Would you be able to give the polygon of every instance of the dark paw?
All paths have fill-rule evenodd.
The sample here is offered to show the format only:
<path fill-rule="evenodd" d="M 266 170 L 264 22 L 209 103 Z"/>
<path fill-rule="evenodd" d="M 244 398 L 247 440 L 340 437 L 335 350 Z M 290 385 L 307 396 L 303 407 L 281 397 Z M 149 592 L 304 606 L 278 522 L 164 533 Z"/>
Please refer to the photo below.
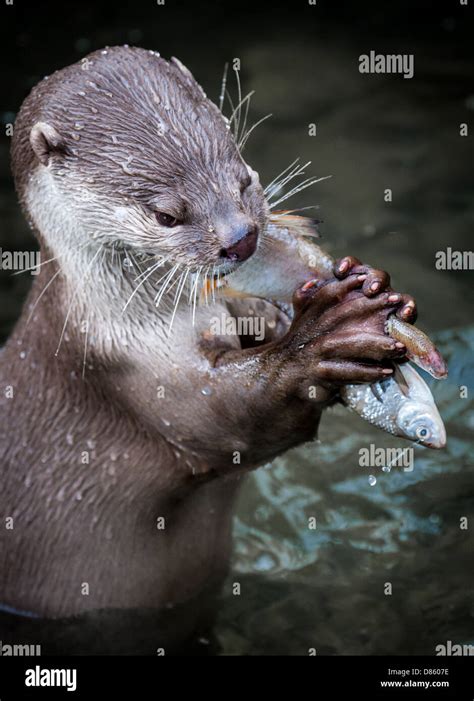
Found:
<path fill-rule="evenodd" d="M 368 297 L 373 297 L 383 291 L 394 292 L 390 286 L 390 277 L 388 273 L 384 271 L 375 269 L 367 265 L 362 264 L 360 260 L 352 256 L 346 256 L 334 264 L 334 271 L 335 277 L 339 279 L 344 279 L 350 276 L 354 276 L 365 275 L 366 277 L 361 289 L 364 295 Z M 410 295 L 402 295 L 402 303 L 397 310 L 396 315 L 400 318 L 410 323 L 414 323 L 417 317 L 417 313 L 415 300 Z"/>
<path fill-rule="evenodd" d="M 304 368 L 308 375 L 323 383 L 342 384 L 356 382 L 373 382 L 393 373 L 393 361 L 403 359 L 406 351 L 405 346 L 385 333 L 385 324 L 388 317 L 407 302 L 404 296 L 387 290 L 374 296 L 366 296 L 362 288 L 367 278 L 366 273 L 350 275 L 341 280 L 335 279 L 323 282 L 310 281 L 296 291 L 293 300 L 295 315 L 292 325 L 284 341 L 287 347 Z"/>

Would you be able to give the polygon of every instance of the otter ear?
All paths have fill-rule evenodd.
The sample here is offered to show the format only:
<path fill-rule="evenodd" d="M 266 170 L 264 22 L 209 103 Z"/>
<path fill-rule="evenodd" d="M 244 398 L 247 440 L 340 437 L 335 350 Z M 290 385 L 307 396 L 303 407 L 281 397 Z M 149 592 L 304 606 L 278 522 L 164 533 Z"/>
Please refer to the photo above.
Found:
<path fill-rule="evenodd" d="M 45 122 L 37 122 L 32 128 L 30 134 L 30 143 L 35 154 L 39 161 L 44 165 L 48 165 L 50 158 L 54 153 L 65 152 L 66 148 L 65 141 L 53 126 Z"/>

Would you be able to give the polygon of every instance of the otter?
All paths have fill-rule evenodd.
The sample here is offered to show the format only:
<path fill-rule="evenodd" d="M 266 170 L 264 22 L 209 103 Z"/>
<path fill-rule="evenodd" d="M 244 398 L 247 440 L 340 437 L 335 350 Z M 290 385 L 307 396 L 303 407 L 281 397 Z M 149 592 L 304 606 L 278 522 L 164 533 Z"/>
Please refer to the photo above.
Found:
<path fill-rule="evenodd" d="M 325 284 L 307 283 L 295 293 L 293 320 L 279 307 L 261 300 L 197 302 L 208 279 L 230 273 L 253 255 L 264 233 L 270 210 L 257 174 L 244 160 L 226 119 L 178 59 L 167 61 L 154 52 L 126 46 L 99 50 L 42 80 L 24 101 L 15 122 L 12 149 L 13 174 L 20 202 L 39 242 L 42 261 L 19 320 L 1 355 L 1 465 L 2 503 L 0 604 L 11 616 L 46 621 L 79 619 L 97 612 L 150 611 L 162 615 L 154 630 L 154 645 L 172 652 L 210 628 L 219 591 L 228 571 L 233 507 L 243 475 L 292 447 L 315 438 L 322 411 L 333 402 L 341 383 L 372 382 L 387 375 L 404 352 L 383 330 L 388 315 L 394 312 L 406 319 L 415 317 L 415 301 L 390 289 L 388 275 L 349 256 L 336 263 L 333 278 Z M 249 313 L 265 319 L 264 342 L 243 334 L 210 333 L 211 321 L 223 314 L 236 318 Z M 102 651 L 110 651 L 111 641 L 104 638 Z"/>

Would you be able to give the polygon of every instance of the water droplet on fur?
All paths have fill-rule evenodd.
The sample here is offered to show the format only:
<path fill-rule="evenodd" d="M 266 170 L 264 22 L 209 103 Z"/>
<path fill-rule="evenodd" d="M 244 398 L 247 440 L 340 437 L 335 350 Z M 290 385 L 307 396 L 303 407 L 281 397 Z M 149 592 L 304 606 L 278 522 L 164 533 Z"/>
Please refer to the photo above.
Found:
<path fill-rule="evenodd" d="M 164 424 L 164 425 L 169 427 L 171 425 L 169 421 L 168 420 L 163 418 L 162 420 Z"/>
<path fill-rule="evenodd" d="M 113 452 L 110 454 L 110 458 L 112 461 L 116 461 L 118 456 L 117 455 L 117 454 Z"/>
<path fill-rule="evenodd" d="M 26 355 L 25 351 L 21 351 L 19 355 L 20 358 L 23 359 L 27 356 Z"/>
<path fill-rule="evenodd" d="M 212 389 L 209 387 L 207 386 L 201 389 L 201 393 L 206 396 L 210 396 L 212 393 Z"/>
<path fill-rule="evenodd" d="M 131 156 L 129 157 L 128 157 L 126 162 L 121 163 L 122 168 L 126 174 L 134 175 L 134 171 L 130 170 L 129 166 L 134 157 Z"/>
<path fill-rule="evenodd" d="M 83 497 L 83 495 L 81 491 L 77 491 L 74 496 L 74 499 L 78 501 L 81 501 Z"/>
<path fill-rule="evenodd" d="M 74 128 L 78 130 L 82 130 L 84 127 L 84 125 L 80 122 L 75 122 L 74 124 Z"/>
<path fill-rule="evenodd" d="M 370 475 L 368 479 L 369 485 L 374 487 L 377 481 L 376 477 L 374 475 Z"/>
<path fill-rule="evenodd" d="M 123 267 L 128 268 L 132 268 L 133 266 L 133 264 L 130 258 L 126 257 L 123 261 Z"/>
<path fill-rule="evenodd" d="M 89 438 L 86 442 L 87 447 L 92 450 L 93 449 L 95 448 L 96 444 L 96 443 L 94 440 L 90 439 Z"/>
<path fill-rule="evenodd" d="M 73 139 L 73 140 L 78 141 L 80 140 L 80 135 L 78 134 L 72 133 L 71 135 Z"/>
<path fill-rule="evenodd" d="M 72 446 L 74 441 L 73 436 L 71 433 L 68 433 L 66 436 L 66 441 L 67 445 Z"/>

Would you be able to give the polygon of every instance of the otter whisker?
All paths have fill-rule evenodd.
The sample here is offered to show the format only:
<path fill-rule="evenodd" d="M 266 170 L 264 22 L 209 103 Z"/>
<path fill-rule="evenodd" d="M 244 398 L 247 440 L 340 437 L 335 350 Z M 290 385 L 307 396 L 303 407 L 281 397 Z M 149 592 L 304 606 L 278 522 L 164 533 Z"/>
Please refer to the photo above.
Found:
<path fill-rule="evenodd" d="M 162 265 L 160 261 L 146 270 L 148 273 L 135 288 L 132 292 L 121 312 L 124 313 L 135 295 L 143 284 L 147 281 L 156 269 Z"/>
<path fill-rule="evenodd" d="M 224 71 L 221 85 L 221 89 L 219 97 L 219 108 L 222 113 L 224 103 L 226 87 L 227 82 L 228 66 L 228 62 L 226 62 L 224 67 Z"/>
<path fill-rule="evenodd" d="M 267 188 L 267 192 L 266 193 L 269 200 L 276 194 L 292 180 L 300 175 L 304 174 L 305 170 L 311 163 L 311 160 L 303 165 L 298 165 L 291 169 L 286 175 L 275 182 L 272 186 Z"/>
<path fill-rule="evenodd" d="M 192 311 L 192 321 L 193 327 L 195 324 L 195 320 L 197 300 L 197 293 L 199 281 L 200 274 L 203 266 L 200 266 L 195 274 L 195 278 L 193 290 Z"/>
<path fill-rule="evenodd" d="M 298 157 L 288 166 L 276 176 L 273 179 L 264 189 L 264 194 L 267 195 L 268 193 L 279 180 L 291 169 L 298 163 L 300 159 Z"/>
<path fill-rule="evenodd" d="M 163 282 L 160 290 L 155 297 L 154 302 L 155 300 L 155 306 L 158 307 L 165 292 L 169 283 L 179 268 L 179 264 L 177 264 L 172 268 L 159 280 L 157 284 L 163 280 Z"/>
<path fill-rule="evenodd" d="M 223 277 L 223 275 L 221 276 L 221 274 L 218 270 L 217 277 L 217 281 L 215 287 L 215 289 L 219 289 L 220 287 L 220 285 L 221 277 Z"/>
<path fill-rule="evenodd" d="M 311 160 L 302 165 L 300 164 L 294 168 L 284 177 L 279 180 L 272 189 L 272 193 L 269 198 L 273 197 L 273 195 L 284 187 L 295 178 L 299 176 L 304 174 L 306 169 L 311 163 Z"/>
<path fill-rule="evenodd" d="M 292 196 L 296 194 L 321 181 L 328 179 L 333 176 L 326 176 L 318 178 L 311 178 L 304 181 L 296 186 L 291 190 L 280 198 L 275 202 L 271 203 L 270 208 L 271 209 L 290 198 Z"/>
<path fill-rule="evenodd" d="M 213 303 L 215 303 L 216 299 L 215 298 L 215 282 L 216 268 L 215 263 L 212 268 L 212 285 L 211 294 Z"/>
<path fill-rule="evenodd" d="M 240 120 L 242 97 L 241 83 L 240 80 L 239 69 L 235 68 L 234 67 L 234 71 L 236 79 L 238 91 L 238 104 L 236 110 L 238 107 L 238 111 L 234 124 L 235 122 L 234 138 L 236 139 L 239 132 Z"/>
<path fill-rule="evenodd" d="M 245 147 L 248 140 L 253 131 L 261 124 L 269 118 L 272 117 L 272 113 L 269 113 L 259 120 L 253 124 L 253 125 L 247 132 L 243 138 L 238 144 L 239 150 L 242 151 Z"/>
<path fill-rule="evenodd" d="M 247 111 L 252 96 L 255 94 L 255 91 L 251 91 L 237 104 L 231 115 L 229 119 L 229 123 L 232 123 L 237 117 L 237 113 L 240 118 L 242 106 L 246 103 Z"/>
<path fill-rule="evenodd" d="M 251 91 L 253 92 L 249 93 L 248 100 L 246 101 L 244 117 L 243 123 L 239 138 L 239 143 L 244 137 L 246 133 L 247 123 L 250 105 L 251 100 L 251 96 L 255 93 L 255 91 Z"/>
<path fill-rule="evenodd" d="M 168 329 L 168 335 L 170 334 L 174 320 L 179 304 L 180 300 L 186 281 L 187 277 L 189 273 L 189 268 L 186 268 L 181 275 L 180 282 L 178 286 L 175 298 L 174 307 Z"/>
<path fill-rule="evenodd" d="M 231 96 L 228 90 L 226 88 L 226 96 L 230 105 L 231 110 L 234 111 L 234 104 Z"/>
<path fill-rule="evenodd" d="M 88 330 L 89 332 L 89 317 L 87 317 L 86 322 L 85 338 L 84 345 L 84 350 L 82 368 L 82 379 L 86 378 L 85 377 L 86 362 L 87 352 Z"/>
<path fill-rule="evenodd" d="M 161 277 L 156 281 L 154 283 L 155 286 L 159 285 L 160 282 L 165 278 L 172 273 L 174 274 L 175 271 L 178 267 L 179 269 L 179 264 L 177 264 L 173 267 L 175 268 L 169 269 L 167 270 L 162 277 Z M 155 299 L 156 301 L 156 296 Z"/>
<path fill-rule="evenodd" d="M 202 266 L 201 266 L 197 268 L 197 270 L 191 273 L 190 287 L 189 292 L 188 299 L 188 303 L 191 304 L 192 302 L 193 292 L 196 285 L 197 273 L 198 275 L 199 270 L 201 270 Z"/>
<path fill-rule="evenodd" d="M 55 356 L 57 356 L 59 352 L 62 342 L 67 324 L 73 305 L 75 301 L 80 290 L 84 285 L 95 261 L 101 251 L 102 251 L 103 245 L 99 247 L 87 266 L 83 277 L 80 282 L 77 286 L 68 308 L 67 312 L 60 336 L 58 346 L 55 352 Z"/>
<path fill-rule="evenodd" d="M 206 267 L 204 271 L 203 278 L 203 286 L 202 288 L 204 292 L 204 301 L 206 308 L 208 304 L 208 294 L 207 287 L 208 283 L 207 278 L 208 268 Z M 202 293 L 201 295 L 201 304 L 202 302 Z"/>
<path fill-rule="evenodd" d="M 145 269 L 146 270 L 142 272 L 134 279 L 135 283 L 137 281 L 143 276 L 152 268 L 156 269 L 156 268 L 161 266 L 165 264 L 170 259 L 168 258 L 161 257 L 158 261 Z"/>

